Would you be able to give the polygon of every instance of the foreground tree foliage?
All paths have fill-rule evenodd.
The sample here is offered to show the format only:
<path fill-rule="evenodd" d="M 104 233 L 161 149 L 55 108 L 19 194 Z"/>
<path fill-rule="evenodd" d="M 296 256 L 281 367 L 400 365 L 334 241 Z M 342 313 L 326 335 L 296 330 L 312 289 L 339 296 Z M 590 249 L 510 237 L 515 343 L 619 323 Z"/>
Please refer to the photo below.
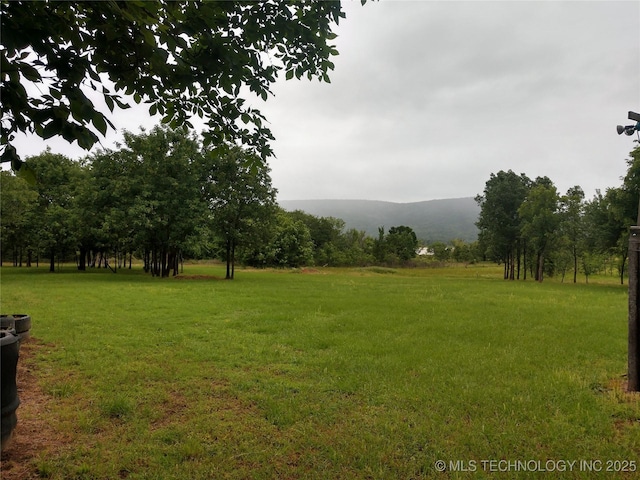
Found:
<path fill-rule="evenodd" d="M 172 127 L 190 126 L 189 120 L 193 115 L 206 119 L 205 142 L 217 145 L 229 141 L 238 141 L 256 150 L 264 160 L 273 153 L 268 141 L 273 138 L 261 112 L 246 103 L 246 92 L 266 100 L 280 71 L 284 71 L 287 79 L 304 76 L 329 82 L 328 72 L 335 67 L 330 58 L 339 52 L 328 42 L 336 37 L 332 29 L 344 15 L 339 1 L 305 2 L 283 2 L 276 0 L 257 2 L 185 2 L 128 0 L 104 2 L 60 2 L 2 1 L 0 13 L 2 35 L 0 89 L 2 108 L 1 144 L 5 147 L 1 160 L 20 163 L 11 141 L 17 132 L 33 133 L 45 139 L 58 136 L 89 150 L 113 125 L 95 102 L 100 99 L 111 112 L 130 107 L 124 95 L 132 96 L 135 102 L 148 104 L 150 114 L 160 114 L 164 122 Z"/>

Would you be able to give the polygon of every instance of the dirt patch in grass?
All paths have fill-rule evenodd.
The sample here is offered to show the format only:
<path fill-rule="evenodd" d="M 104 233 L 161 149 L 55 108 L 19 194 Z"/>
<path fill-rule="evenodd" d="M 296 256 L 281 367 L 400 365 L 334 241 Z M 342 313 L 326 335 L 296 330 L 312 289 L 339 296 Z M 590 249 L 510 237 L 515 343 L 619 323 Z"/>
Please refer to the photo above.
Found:
<path fill-rule="evenodd" d="M 606 390 L 612 391 L 619 395 L 625 402 L 634 403 L 640 402 L 640 392 L 634 392 L 628 390 L 628 381 L 625 375 L 610 380 L 606 386 Z"/>
<path fill-rule="evenodd" d="M 188 401 L 182 393 L 173 391 L 175 392 L 170 392 L 168 397 L 161 407 L 161 413 L 156 420 L 155 420 L 150 424 L 150 428 L 153 430 L 159 429 L 169 425 L 174 422 L 179 418 L 188 413 L 189 405 Z"/>
<path fill-rule="evenodd" d="M 301 273 L 306 274 L 317 274 L 324 273 L 320 271 L 320 270 L 312 268 L 303 268 L 301 271 Z"/>
<path fill-rule="evenodd" d="M 21 344 L 17 372 L 17 381 L 18 393 L 21 403 L 17 410 L 18 423 L 13 433 L 13 437 L 2 453 L 0 471 L 2 480 L 26 480 L 39 478 L 34 460 L 46 453 L 50 454 L 62 448 L 70 440 L 54 428 L 48 418 L 53 398 L 42 390 L 38 384 L 37 377 L 37 368 L 34 361 L 36 353 L 47 346 L 44 342 L 32 337 Z"/>
<path fill-rule="evenodd" d="M 223 278 L 215 276 L 209 275 L 187 275 L 181 274 L 176 276 L 175 275 L 174 279 L 179 280 L 223 280 Z"/>

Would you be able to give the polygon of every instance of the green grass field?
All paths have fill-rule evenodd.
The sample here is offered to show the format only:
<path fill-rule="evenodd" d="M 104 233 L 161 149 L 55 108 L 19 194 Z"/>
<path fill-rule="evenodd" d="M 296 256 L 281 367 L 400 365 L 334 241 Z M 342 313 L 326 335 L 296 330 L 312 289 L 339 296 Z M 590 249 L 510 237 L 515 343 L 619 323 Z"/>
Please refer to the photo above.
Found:
<path fill-rule="evenodd" d="M 44 346 L 36 350 L 35 373 L 44 391 L 51 397 L 50 422 L 67 440 L 61 448 L 41 454 L 33 463 L 41 477 L 90 479 L 343 478 L 405 479 L 414 478 L 550 478 L 563 468 L 562 478 L 631 478 L 637 474 L 619 471 L 640 469 L 640 402 L 623 390 L 626 368 L 627 288 L 612 279 L 590 279 L 590 285 L 502 281 L 500 267 L 396 270 L 378 269 L 275 271 L 238 270 L 234 281 L 224 281 L 222 267 L 187 265 L 183 279 L 155 279 L 138 271 L 76 273 L 71 267 L 53 275 L 44 270 L 2 267 L 2 313 L 29 313 L 33 319 L 32 336 Z"/>

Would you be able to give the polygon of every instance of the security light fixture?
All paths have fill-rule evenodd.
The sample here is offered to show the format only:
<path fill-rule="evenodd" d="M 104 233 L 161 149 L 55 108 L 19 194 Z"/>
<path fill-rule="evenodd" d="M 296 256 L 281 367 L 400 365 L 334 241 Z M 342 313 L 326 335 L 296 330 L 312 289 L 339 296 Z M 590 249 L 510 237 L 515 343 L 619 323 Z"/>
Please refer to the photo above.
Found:
<path fill-rule="evenodd" d="M 627 136 L 631 136 L 635 132 L 637 125 L 631 125 L 627 126 L 617 125 L 617 131 L 618 135 L 620 135 L 624 132 Z"/>
<path fill-rule="evenodd" d="M 640 114 L 629 110 L 628 115 L 628 119 L 638 122 L 634 125 L 629 125 L 625 126 L 619 125 L 616 127 L 618 135 L 625 133 L 625 135 L 629 136 L 633 135 L 634 132 L 638 132 L 639 141 L 640 143 Z"/>

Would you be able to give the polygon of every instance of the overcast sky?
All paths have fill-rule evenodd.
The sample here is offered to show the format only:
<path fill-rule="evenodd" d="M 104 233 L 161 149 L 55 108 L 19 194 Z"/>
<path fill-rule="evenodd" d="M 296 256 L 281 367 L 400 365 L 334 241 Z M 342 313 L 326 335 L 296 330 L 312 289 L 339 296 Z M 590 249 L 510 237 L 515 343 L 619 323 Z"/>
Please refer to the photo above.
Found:
<path fill-rule="evenodd" d="M 336 29 L 339 57 L 334 57 L 335 71 L 331 73 L 331 84 L 281 79 L 274 87 L 275 98 L 254 104 L 266 115 L 276 139 L 273 145 L 277 158 L 270 160 L 272 180 L 281 200 L 306 199 L 363 199 L 405 202 L 474 196 L 482 192 L 490 174 L 509 169 L 533 178 L 548 175 L 562 193 L 579 184 L 591 199 L 596 189 L 620 186 L 634 138 L 616 134 L 615 125 L 633 123 L 626 118 L 629 110 L 640 112 L 640 1 L 615 2 L 482 2 L 383 0 L 361 6 L 359 1 L 343 4 L 347 16 Z M 137 131 L 138 125 L 154 126 L 140 108 L 115 116 L 116 127 Z M 15 142 L 22 157 L 41 152 L 48 143 L 32 139 Z M 77 158 L 84 152 L 61 142 L 48 142 L 53 150 Z M 102 144 L 108 147 L 119 135 L 110 135 Z"/>

